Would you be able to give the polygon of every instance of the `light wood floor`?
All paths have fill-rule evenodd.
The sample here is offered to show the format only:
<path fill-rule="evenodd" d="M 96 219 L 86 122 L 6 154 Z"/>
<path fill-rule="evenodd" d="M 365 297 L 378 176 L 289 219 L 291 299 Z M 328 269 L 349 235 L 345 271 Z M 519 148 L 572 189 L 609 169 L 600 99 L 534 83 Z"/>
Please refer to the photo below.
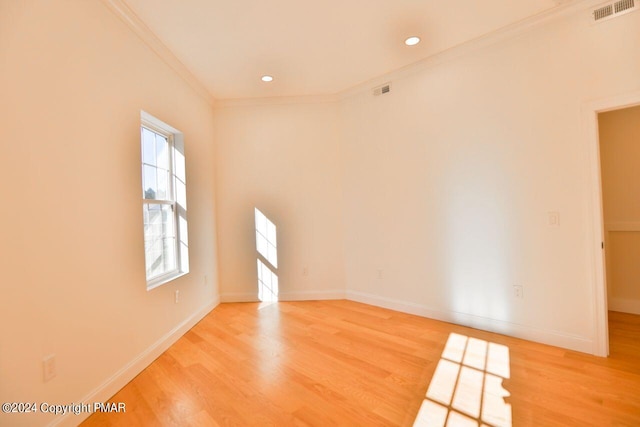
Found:
<path fill-rule="evenodd" d="M 268 305 L 255 303 L 223 304 L 218 307 L 112 398 L 110 402 L 126 402 L 125 414 L 94 414 L 82 425 L 145 426 L 269 426 L 412 426 L 450 333 L 456 333 L 508 346 L 510 359 L 510 378 L 503 381 L 503 387 L 512 394 L 506 401 L 511 404 L 513 426 L 640 426 L 640 316 L 610 312 L 610 358 L 601 358 L 352 302 L 340 301 L 285 302 Z"/>

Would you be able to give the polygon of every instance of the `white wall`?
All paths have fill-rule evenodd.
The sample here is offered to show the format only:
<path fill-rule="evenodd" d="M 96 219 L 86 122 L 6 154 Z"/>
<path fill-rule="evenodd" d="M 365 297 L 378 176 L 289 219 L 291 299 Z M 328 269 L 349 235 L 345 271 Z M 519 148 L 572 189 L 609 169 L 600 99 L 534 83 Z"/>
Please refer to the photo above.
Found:
<path fill-rule="evenodd" d="M 0 401 L 66 403 L 106 399 L 158 353 L 171 331 L 180 332 L 217 304 L 217 282 L 213 163 L 214 159 L 212 107 L 200 97 L 99 1 L 71 0 L 0 0 L 0 171 L 0 254 Z M 141 108 L 184 132 L 187 161 L 189 235 L 191 273 L 153 291 L 146 291 L 142 223 L 139 126 Z M 63 419 L 41 413 L 0 415 L 1 425 L 40 425 Z M 55 352 L 58 376 L 45 384 L 42 379 L 42 357 Z M 73 416 L 63 420 L 68 424 L 77 424 L 81 418 Z M 180 304 L 173 304 L 174 290 L 180 290 Z"/>
<path fill-rule="evenodd" d="M 275 223 L 277 229 L 280 300 L 342 298 L 345 290 L 343 267 L 341 169 L 339 146 L 340 137 L 337 104 L 302 100 L 294 103 L 270 102 L 229 102 L 221 104 L 215 111 L 217 158 L 216 169 L 221 299 L 225 301 L 257 301 L 257 285 L 254 208 L 258 208 Z M 308 275 L 303 274 L 306 266 Z"/>
<path fill-rule="evenodd" d="M 194 321 L 217 303 L 216 241 L 219 246 L 221 292 L 226 299 L 256 299 L 253 207 L 259 206 L 278 226 L 281 290 L 285 298 L 347 297 L 588 351 L 594 334 L 592 282 L 587 233 L 590 228 L 587 148 L 580 119 L 580 107 L 587 101 L 640 89 L 640 12 L 590 27 L 585 14 L 558 20 L 517 37 L 430 67 L 422 65 L 394 80 L 391 94 L 374 99 L 366 89 L 337 103 L 308 101 L 223 104 L 212 119 L 212 108 L 98 1 L 0 1 L 0 122 L 2 155 L 0 159 L 0 251 L 0 400 L 63 403 L 108 397 L 161 349 L 164 338 Z M 150 292 L 145 291 L 140 192 L 139 110 L 143 109 L 184 132 L 186 145 L 191 262 L 191 274 Z M 31 416 L 1 416 L 0 424 L 37 425 L 61 419 L 39 414 Z M 50 382 L 42 383 L 41 358 L 56 353 L 58 376 Z M 548 211 L 560 211 L 560 227 L 547 227 Z M 513 284 L 524 285 L 524 299 L 513 299 Z M 174 290 L 181 290 L 181 303 L 173 304 Z M 212 143 L 218 141 L 217 162 Z"/>
<path fill-rule="evenodd" d="M 596 99 L 638 90 L 640 83 L 640 13 L 634 13 L 597 25 L 589 25 L 589 10 L 568 16 L 557 17 L 516 36 L 443 60 L 431 61 L 372 81 L 341 96 L 337 106 L 305 100 L 293 101 L 226 102 L 216 112 L 217 170 L 222 298 L 226 300 L 255 300 L 254 241 L 252 226 L 253 206 L 259 206 L 277 221 L 287 266 L 283 268 L 283 288 L 294 295 L 339 294 L 343 284 L 348 298 L 588 352 L 596 351 L 596 326 L 592 230 L 589 149 L 581 116 L 584 105 Z M 314 258 L 319 262 L 309 271 L 324 271 L 323 280 L 300 278 L 301 269 Z M 391 94 L 373 98 L 370 88 L 391 79 Z M 549 226 L 548 212 L 559 212 L 560 226 Z M 524 299 L 515 298 L 513 286 L 523 286 Z M 335 217 L 340 209 L 343 215 L 342 233 Z M 344 261 L 345 283 L 339 274 Z"/>
<path fill-rule="evenodd" d="M 342 104 L 344 140 L 345 259 L 347 294 L 350 298 L 585 351 L 591 351 L 595 332 L 592 253 L 587 238 L 590 228 L 588 147 L 581 121 L 581 108 L 586 101 L 640 89 L 640 13 L 632 13 L 592 27 L 588 22 L 588 10 L 570 17 L 557 19 L 521 35 L 447 61 L 418 67 L 393 79 L 391 94 L 374 98 L 368 90 L 350 95 Z M 560 226 L 549 227 L 547 212 L 560 212 Z M 513 285 L 524 286 L 524 299 L 514 298 Z"/>

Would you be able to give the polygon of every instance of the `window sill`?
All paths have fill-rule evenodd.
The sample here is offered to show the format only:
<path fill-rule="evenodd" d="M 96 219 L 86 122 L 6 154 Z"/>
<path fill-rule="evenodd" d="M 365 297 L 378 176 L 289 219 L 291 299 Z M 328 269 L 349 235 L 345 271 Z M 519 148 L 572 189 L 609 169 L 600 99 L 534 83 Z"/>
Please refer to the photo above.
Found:
<path fill-rule="evenodd" d="M 158 277 L 151 280 L 147 282 L 147 291 L 149 291 L 167 283 L 179 278 L 188 274 L 188 272 L 176 271 L 177 272 L 172 272 Z"/>

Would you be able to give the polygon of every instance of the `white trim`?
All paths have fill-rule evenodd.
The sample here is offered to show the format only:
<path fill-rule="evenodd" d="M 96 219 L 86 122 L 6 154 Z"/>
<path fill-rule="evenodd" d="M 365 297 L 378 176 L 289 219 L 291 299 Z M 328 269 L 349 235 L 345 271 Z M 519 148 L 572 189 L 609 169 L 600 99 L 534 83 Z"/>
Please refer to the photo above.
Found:
<path fill-rule="evenodd" d="M 378 296 L 373 294 L 355 291 L 346 291 L 347 300 L 359 302 L 419 316 L 492 332 L 573 350 L 588 353 L 592 353 L 593 343 L 590 338 L 565 333 L 558 331 L 535 328 L 510 322 L 483 317 L 459 312 L 438 310 L 427 306 Z"/>
<path fill-rule="evenodd" d="M 341 100 L 337 95 L 304 95 L 302 96 L 287 96 L 277 97 L 255 98 L 229 99 L 217 100 L 214 105 L 214 109 L 219 109 L 237 107 L 259 106 L 272 105 L 299 105 L 316 104 L 335 103 Z"/>
<path fill-rule="evenodd" d="M 197 78 L 135 13 L 127 4 L 125 0 L 101 0 L 105 5 L 200 95 L 216 108 L 223 108 L 237 106 L 300 104 L 309 104 L 333 102 L 359 94 L 383 83 L 388 80 L 398 79 L 441 63 L 473 52 L 501 41 L 516 37 L 521 34 L 553 20 L 577 12 L 581 12 L 601 4 L 603 0 L 570 0 L 541 13 L 498 29 L 479 37 L 460 44 L 398 69 L 370 79 L 364 82 L 333 94 L 260 98 L 216 100 L 203 83 Z"/>
<path fill-rule="evenodd" d="M 219 300 L 213 300 L 170 331 L 111 376 L 95 389 L 79 400 L 79 402 L 92 405 L 95 402 L 106 402 L 136 376 L 141 372 L 208 314 L 219 304 Z M 76 426 L 86 419 L 91 414 L 87 413 L 83 413 L 76 415 L 71 412 L 63 416 L 56 417 L 48 426 Z"/>
<path fill-rule="evenodd" d="M 278 301 L 303 301 L 326 300 L 334 300 L 345 299 L 345 291 L 341 289 L 336 289 L 332 290 L 310 290 L 286 292 L 280 292 L 278 296 Z M 222 303 L 255 302 L 259 302 L 257 289 L 256 292 L 242 292 L 220 293 L 220 299 Z"/>
<path fill-rule="evenodd" d="M 511 39 L 536 28 L 546 24 L 551 21 L 578 12 L 585 12 L 593 6 L 601 4 L 603 0 L 570 0 L 563 4 L 522 20 L 498 29 L 476 38 L 439 52 L 401 68 L 370 79 L 362 83 L 344 90 L 338 93 L 339 98 L 343 100 L 357 95 L 363 92 L 368 92 L 372 89 L 389 81 L 398 80 L 433 67 L 442 63 L 473 53 L 502 41 Z"/>
<path fill-rule="evenodd" d="M 248 302 L 259 302 L 257 288 L 255 292 L 242 292 L 220 293 L 220 299 L 221 303 L 225 303 Z"/>
<path fill-rule="evenodd" d="M 125 24 L 161 59 L 172 69 L 199 95 L 206 100 L 208 104 L 213 105 L 215 100 L 207 88 L 201 82 L 177 57 L 158 37 L 136 14 L 126 3 L 124 0 L 102 0 L 102 3 L 109 9 Z"/>
<path fill-rule="evenodd" d="M 618 95 L 603 99 L 583 103 L 582 108 L 584 138 L 588 155 L 588 190 L 589 196 L 587 211 L 587 241 L 591 243 L 587 247 L 587 259 L 592 266 L 591 277 L 594 340 L 593 354 L 600 356 L 607 356 L 609 352 L 608 321 L 608 312 L 605 261 L 605 255 L 601 246 L 604 241 L 604 228 L 599 145 L 598 114 L 609 111 L 640 105 L 640 91 L 636 90 L 629 93 Z"/>
<path fill-rule="evenodd" d="M 313 291 L 314 290 L 306 291 L 280 292 L 279 296 L 279 301 L 302 301 L 325 300 L 336 300 L 345 299 L 345 291 L 337 289 L 335 290 Z"/>
<path fill-rule="evenodd" d="M 147 281 L 147 286 L 146 290 L 150 291 L 190 273 L 188 272 L 182 272 L 177 268 L 173 270 L 165 273 L 159 276 L 153 278 Z"/>
<path fill-rule="evenodd" d="M 151 204 L 172 205 L 172 206 L 176 204 L 176 202 L 172 200 L 156 199 L 143 199 L 144 203 L 149 204 Z M 142 163 L 142 165 L 147 165 L 147 163 Z"/>
<path fill-rule="evenodd" d="M 579 12 L 585 12 L 589 9 L 602 3 L 602 0 L 570 0 L 561 5 L 536 15 L 506 26 L 474 39 L 468 41 L 432 55 L 394 71 L 388 72 L 356 85 L 349 87 L 334 94 L 257 98 L 222 99 L 215 100 L 214 109 L 237 107 L 273 105 L 292 105 L 334 103 L 350 98 L 364 92 L 368 92 L 374 87 L 381 85 L 386 82 L 403 78 L 440 64 L 471 53 L 505 40 L 511 39 L 545 24 L 555 19 Z"/>
<path fill-rule="evenodd" d="M 165 135 L 169 137 L 169 136 L 182 135 L 182 132 L 161 120 L 149 113 L 141 109 L 140 114 L 142 125 L 152 128 L 149 129 Z"/>
<path fill-rule="evenodd" d="M 640 315 L 640 300 L 635 299 L 617 298 L 609 298 L 609 309 L 613 311 L 633 314 Z"/>

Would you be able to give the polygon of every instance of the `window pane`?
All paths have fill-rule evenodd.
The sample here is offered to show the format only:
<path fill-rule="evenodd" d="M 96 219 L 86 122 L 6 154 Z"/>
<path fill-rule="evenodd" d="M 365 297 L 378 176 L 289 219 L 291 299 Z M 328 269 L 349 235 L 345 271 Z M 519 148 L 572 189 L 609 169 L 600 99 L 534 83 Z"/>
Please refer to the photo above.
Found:
<path fill-rule="evenodd" d="M 142 147 L 143 163 L 152 165 L 156 165 L 155 144 L 155 133 L 145 128 L 142 128 Z"/>
<path fill-rule="evenodd" d="M 157 169 L 157 186 L 156 199 L 169 199 L 169 171 L 162 169 Z"/>
<path fill-rule="evenodd" d="M 177 260 L 176 255 L 176 239 L 169 237 L 165 237 L 163 241 L 164 245 L 163 250 L 163 256 L 166 263 L 164 272 L 170 271 L 176 269 L 176 264 Z"/>
<path fill-rule="evenodd" d="M 145 164 L 143 167 L 143 193 L 145 199 L 156 199 L 157 193 L 157 176 L 156 167 L 150 166 Z"/>
<path fill-rule="evenodd" d="M 176 269 L 176 246 L 175 217 L 173 213 L 171 205 L 151 204 L 144 204 L 144 221 L 145 255 L 147 279 L 151 279 L 168 272 Z"/>
<path fill-rule="evenodd" d="M 155 134 L 156 150 L 156 164 L 160 167 L 164 169 L 169 170 L 169 157 L 168 142 L 167 138 L 159 134 Z"/>
<path fill-rule="evenodd" d="M 143 193 L 145 199 L 171 200 L 170 183 L 170 176 L 171 172 L 170 163 L 170 148 L 169 139 L 165 136 L 146 128 L 142 127 L 142 145 L 143 167 Z"/>

